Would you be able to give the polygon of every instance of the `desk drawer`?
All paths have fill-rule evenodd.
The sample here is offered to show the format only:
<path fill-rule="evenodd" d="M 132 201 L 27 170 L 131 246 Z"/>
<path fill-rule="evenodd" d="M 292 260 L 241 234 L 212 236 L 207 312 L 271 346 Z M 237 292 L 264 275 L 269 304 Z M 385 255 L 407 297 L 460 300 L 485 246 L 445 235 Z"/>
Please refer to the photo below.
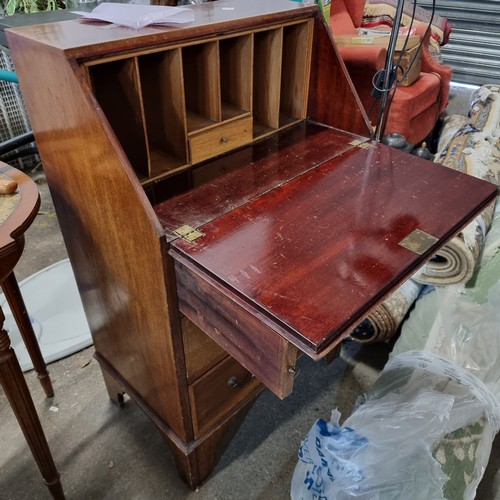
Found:
<path fill-rule="evenodd" d="M 191 163 L 194 164 L 226 152 L 246 144 L 252 141 L 252 118 L 248 117 L 215 128 L 190 137 L 189 142 L 191 158 Z"/>
<path fill-rule="evenodd" d="M 235 360 L 228 356 L 217 365 L 189 387 L 189 393 L 194 425 L 195 437 L 201 436 L 234 408 L 245 401 L 262 388 L 262 384 L 255 378 Z"/>
<path fill-rule="evenodd" d="M 182 333 L 188 384 L 189 385 L 228 355 L 223 349 L 192 322 L 184 316 L 181 320 Z"/>
<path fill-rule="evenodd" d="M 299 352 L 295 346 L 278 334 L 274 328 L 268 325 L 266 320 L 256 312 L 248 310 L 244 302 L 225 288 L 183 259 L 180 255 L 176 255 L 175 269 L 176 273 L 178 298 L 180 311 L 198 326 L 229 354 L 235 358 L 281 399 L 292 393 L 295 371 L 295 365 Z"/>

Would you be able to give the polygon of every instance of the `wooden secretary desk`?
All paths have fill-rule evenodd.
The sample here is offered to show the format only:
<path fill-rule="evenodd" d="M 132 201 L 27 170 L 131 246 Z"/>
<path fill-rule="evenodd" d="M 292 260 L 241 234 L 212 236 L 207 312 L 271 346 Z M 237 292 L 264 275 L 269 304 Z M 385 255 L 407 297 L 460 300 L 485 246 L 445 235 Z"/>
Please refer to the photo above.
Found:
<path fill-rule="evenodd" d="M 78 19 L 8 30 L 7 37 L 92 334 L 96 352 L 111 399 L 120 404 L 126 391 L 156 424 L 172 450 L 182 476 L 193 489 L 211 473 L 224 439 L 238 424 L 264 385 L 283 399 L 292 391 L 297 356 L 303 352 L 315 359 L 330 357 L 341 341 L 366 314 L 497 196 L 496 186 L 370 141 L 371 129 L 318 8 L 286 0 L 221 0 L 194 6 L 195 22 L 178 28 L 158 26 L 135 30 Z"/>

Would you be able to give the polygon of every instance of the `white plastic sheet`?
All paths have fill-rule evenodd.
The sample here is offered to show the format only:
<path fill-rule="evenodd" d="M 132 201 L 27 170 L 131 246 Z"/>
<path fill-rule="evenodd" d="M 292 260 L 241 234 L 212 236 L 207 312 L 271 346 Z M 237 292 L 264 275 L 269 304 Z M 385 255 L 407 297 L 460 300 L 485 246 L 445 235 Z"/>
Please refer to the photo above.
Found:
<path fill-rule="evenodd" d="M 499 427 L 500 408 L 496 397 L 480 379 L 450 361 L 423 351 L 410 351 L 394 357 L 385 367 L 366 400 L 341 426 L 338 411 L 334 410 L 330 422 L 318 420 L 308 433 L 299 450 L 299 458 L 292 481 L 291 496 L 293 500 L 393 500 L 406 498 L 414 500 L 444 500 L 443 487 L 449 479 L 432 453 L 445 436 L 452 432 L 479 421 L 485 421 L 482 440 L 476 452 L 477 479 L 468 485 L 464 499 L 472 499 L 489 456 L 493 438 Z"/>
<path fill-rule="evenodd" d="M 103 2 L 90 12 L 76 11 L 71 11 L 85 19 L 103 21 L 137 29 L 150 25 L 161 25 L 170 26 L 189 23 L 194 21 L 194 13 L 190 8 L 132 4 L 115 3 Z"/>

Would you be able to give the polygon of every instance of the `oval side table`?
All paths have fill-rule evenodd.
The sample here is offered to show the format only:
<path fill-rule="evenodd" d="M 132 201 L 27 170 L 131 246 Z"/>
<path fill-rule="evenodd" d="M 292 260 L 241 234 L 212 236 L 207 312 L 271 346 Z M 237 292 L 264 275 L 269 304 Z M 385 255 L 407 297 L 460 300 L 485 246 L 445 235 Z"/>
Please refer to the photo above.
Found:
<path fill-rule="evenodd" d="M 29 176 L 0 161 L 0 193 L 11 193 L 9 194 L 0 194 L 0 283 L 22 336 L 43 388 L 48 397 L 53 396 L 52 385 L 29 319 L 13 270 L 20 258 L 24 247 L 24 234 L 35 218 L 40 204 L 40 196 L 35 183 Z M 22 371 L 4 326 L 5 316 L 0 307 L 0 382 L 18 421 L 46 484 L 54 499 L 65 499 L 61 484 L 59 474 L 55 466 L 48 444 Z"/>

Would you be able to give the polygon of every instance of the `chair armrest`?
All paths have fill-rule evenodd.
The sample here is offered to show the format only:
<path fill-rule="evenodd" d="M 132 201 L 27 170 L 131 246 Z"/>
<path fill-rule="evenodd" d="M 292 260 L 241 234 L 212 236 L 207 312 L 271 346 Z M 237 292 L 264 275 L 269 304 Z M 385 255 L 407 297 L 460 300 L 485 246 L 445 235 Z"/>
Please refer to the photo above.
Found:
<path fill-rule="evenodd" d="M 384 68 L 387 50 L 385 47 L 376 45 L 347 45 L 345 46 L 337 46 L 338 49 L 343 60 L 348 68 L 363 68 L 367 74 L 374 73 L 379 70 Z"/>

